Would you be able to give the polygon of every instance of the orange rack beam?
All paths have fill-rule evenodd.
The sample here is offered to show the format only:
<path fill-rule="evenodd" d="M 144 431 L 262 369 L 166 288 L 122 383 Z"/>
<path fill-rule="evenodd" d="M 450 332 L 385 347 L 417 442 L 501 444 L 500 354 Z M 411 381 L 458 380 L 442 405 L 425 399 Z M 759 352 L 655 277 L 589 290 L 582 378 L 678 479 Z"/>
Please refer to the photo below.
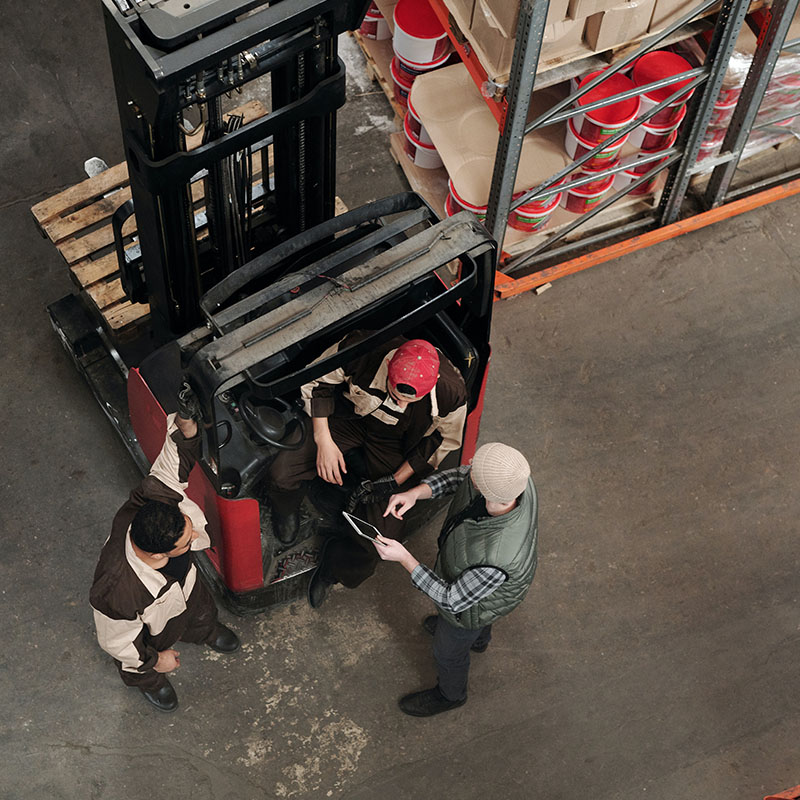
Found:
<path fill-rule="evenodd" d="M 486 71 L 478 59 L 474 51 L 460 29 L 442 0 L 428 0 L 431 6 L 448 35 L 454 47 L 479 90 L 488 79 Z M 500 128 L 502 130 L 507 110 L 507 102 L 505 98 L 500 102 L 485 98 L 487 105 L 497 120 Z"/>

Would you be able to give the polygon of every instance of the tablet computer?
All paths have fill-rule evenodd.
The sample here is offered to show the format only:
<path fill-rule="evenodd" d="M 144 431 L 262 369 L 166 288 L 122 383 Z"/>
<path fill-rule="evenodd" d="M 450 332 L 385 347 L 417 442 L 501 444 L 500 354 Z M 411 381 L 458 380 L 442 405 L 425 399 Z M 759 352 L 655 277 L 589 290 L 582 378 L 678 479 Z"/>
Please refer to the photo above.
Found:
<path fill-rule="evenodd" d="M 356 533 L 361 536 L 377 544 L 387 546 L 381 542 L 376 538 L 380 533 L 376 527 L 369 523 L 344 511 L 343 510 L 342 514 Z"/>

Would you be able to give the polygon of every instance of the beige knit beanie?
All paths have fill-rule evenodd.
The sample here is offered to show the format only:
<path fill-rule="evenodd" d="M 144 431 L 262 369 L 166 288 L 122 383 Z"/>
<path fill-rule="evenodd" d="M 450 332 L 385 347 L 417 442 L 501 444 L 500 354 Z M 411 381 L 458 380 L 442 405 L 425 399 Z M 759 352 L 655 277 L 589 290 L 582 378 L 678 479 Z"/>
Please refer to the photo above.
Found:
<path fill-rule="evenodd" d="M 514 448 L 498 442 L 492 442 L 479 447 L 473 459 L 471 474 L 476 487 L 487 501 L 504 504 L 512 502 L 525 490 L 530 473 L 530 467 L 524 456 Z"/>

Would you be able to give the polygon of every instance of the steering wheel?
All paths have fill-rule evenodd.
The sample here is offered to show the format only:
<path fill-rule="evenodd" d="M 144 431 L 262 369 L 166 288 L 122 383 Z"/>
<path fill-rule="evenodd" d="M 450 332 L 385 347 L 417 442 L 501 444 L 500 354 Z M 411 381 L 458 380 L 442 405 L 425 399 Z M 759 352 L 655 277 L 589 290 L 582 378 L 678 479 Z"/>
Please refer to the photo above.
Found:
<path fill-rule="evenodd" d="M 284 450 L 297 450 L 305 443 L 307 432 L 307 424 L 305 416 L 295 407 L 281 398 L 274 398 L 268 401 L 261 402 L 249 392 L 240 397 L 239 406 L 243 419 L 257 439 L 276 448 Z"/>

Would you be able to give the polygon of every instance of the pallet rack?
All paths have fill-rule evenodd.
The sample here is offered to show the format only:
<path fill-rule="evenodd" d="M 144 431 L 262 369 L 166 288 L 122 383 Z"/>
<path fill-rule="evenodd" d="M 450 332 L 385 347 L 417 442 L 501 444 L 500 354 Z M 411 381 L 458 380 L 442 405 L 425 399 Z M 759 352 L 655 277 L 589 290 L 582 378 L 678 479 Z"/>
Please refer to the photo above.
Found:
<path fill-rule="evenodd" d="M 539 61 L 549 3 L 538 0 L 522 0 L 509 76 L 490 73 L 483 64 L 480 52 L 460 28 L 457 16 L 444 0 L 429 0 L 500 128 L 485 225 L 504 246 L 496 281 L 496 297 L 510 297 L 602 262 L 800 191 L 800 169 L 783 169 L 769 178 L 730 188 L 754 122 L 780 50 L 800 50 L 800 40 L 785 41 L 799 0 L 775 0 L 764 13 L 756 51 L 720 153 L 714 160 L 703 191 L 694 199 L 689 192 L 694 175 L 708 170 L 707 164 L 697 167 L 698 153 L 746 15 L 763 4 L 740 0 L 723 0 L 721 5 L 714 0 L 705 0 L 664 30 L 606 55 L 591 53 L 555 63 Z M 695 89 L 678 143 L 668 152 L 669 160 L 652 171 L 663 175 L 663 189 L 648 209 L 614 215 L 638 181 L 613 194 L 593 211 L 565 224 L 551 226 L 545 235 L 528 236 L 524 243 L 507 236 L 506 220 L 512 210 L 552 191 L 551 185 L 568 176 L 593 155 L 587 154 L 520 197 L 512 198 L 524 135 L 565 120 L 577 113 L 570 106 L 579 95 L 573 94 L 528 123 L 532 91 L 605 66 L 614 73 L 631 65 L 640 55 L 697 33 L 714 24 L 704 64 L 683 74 L 691 82 L 606 142 L 604 147 L 628 133 L 633 127 L 691 88 Z M 414 187 L 420 178 L 410 166 L 398 158 Z M 644 88 L 660 88 L 676 78 Z M 580 95 L 592 89 L 594 82 L 585 86 Z M 578 181 L 569 180 L 568 186 L 580 185 Z"/>

